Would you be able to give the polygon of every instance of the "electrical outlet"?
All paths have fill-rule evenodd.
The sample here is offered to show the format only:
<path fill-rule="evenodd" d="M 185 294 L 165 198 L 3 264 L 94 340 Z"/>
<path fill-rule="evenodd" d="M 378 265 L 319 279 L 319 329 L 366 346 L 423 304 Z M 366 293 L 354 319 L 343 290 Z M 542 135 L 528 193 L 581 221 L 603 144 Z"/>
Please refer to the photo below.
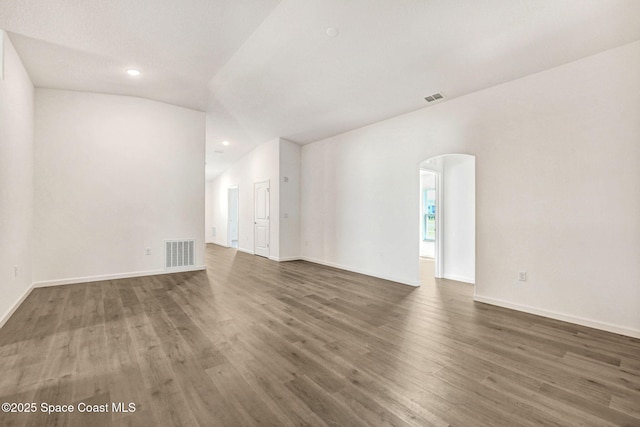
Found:
<path fill-rule="evenodd" d="M 145 255 L 149 255 L 151 254 L 151 250 L 150 248 L 146 248 L 145 253 Z"/>
<path fill-rule="evenodd" d="M 521 281 L 527 281 L 527 272 L 525 271 L 520 271 L 518 274 L 518 280 Z"/>

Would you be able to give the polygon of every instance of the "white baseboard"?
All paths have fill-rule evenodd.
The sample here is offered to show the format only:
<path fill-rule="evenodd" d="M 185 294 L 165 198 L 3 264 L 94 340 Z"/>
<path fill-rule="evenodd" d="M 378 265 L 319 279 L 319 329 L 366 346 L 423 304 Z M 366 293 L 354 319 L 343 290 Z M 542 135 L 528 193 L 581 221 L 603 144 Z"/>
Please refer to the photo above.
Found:
<path fill-rule="evenodd" d="M 254 251 L 249 250 L 241 248 L 236 249 L 240 252 L 246 253 L 249 254 L 254 255 Z"/>
<path fill-rule="evenodd" d="M 331 267 L 352 272 L 382 279 L 399 283 L 405 285 L 416 287 L 420 286 L 419 280 L 414 281 L 403 278 L 373 274 L 370 272 L 355 268 L 349 267 L 335 263 L 321 260 L 313 258 L 301 256 L 299 259 L 310 262 Z"/>
<path fill-rule="evenodd" d="M 566 322 L 601 330 L 640 339 L 640 330 L 633 329 L 607 323 L 551 311 L 514 303 L 506 301 L 478 295 L 473 296 L 474 301 L 485 303 L 545 317 Z"/>
<path fill-rule="evenodd" d="M 0 328 L 2 328 L 9 319 L 24 301 L 30 294 L 34 288 L 33 284 L 27 288 L 23 294 L 11 307 L 0 319 Z"/>
<path fill-rule="evenodd" d="M 32 287 L 41 287 L 56 286 L 72 284 L 94 282 L 100 281 L 122 279 L 147 276 L 167 274 L 206 270 L 206 266 L 204 265 L 197 266 L 177 269 L 144 271 L 95 276 L 80 277 L 34 282 Z"/>
<path fill-rule="evenodd" d="M 227 248 L 228 248 L 230 247 L 226 245 L 218 242 L 212 241 L 214 242 L 209 242 L 206 244 L 211 244 L 222 247 Z"/>
<path fill-rule="evenodd" d="M 270 256 L 269 259 L 272 260 L 279 262 L 293 261 L 297 260 L 301 260 L 301 257 L 294 256 L 290 257 L 280 257 Z"/>
<path fill-rule="evenodd" d="M 225 243 L 227 242 L 216 241 L 212 241 L 211 244 L 215 244 L 215 245 L 227 248 L 231 247 Z"/>
<path fill-rule="evenodd" d="M 473 284 L 475 284 L 475 279 L 470 277 L 454 275 L 446 274 L 445 274 L 441 277 L 445 279 L 451 280 L 468 283 Z"/>

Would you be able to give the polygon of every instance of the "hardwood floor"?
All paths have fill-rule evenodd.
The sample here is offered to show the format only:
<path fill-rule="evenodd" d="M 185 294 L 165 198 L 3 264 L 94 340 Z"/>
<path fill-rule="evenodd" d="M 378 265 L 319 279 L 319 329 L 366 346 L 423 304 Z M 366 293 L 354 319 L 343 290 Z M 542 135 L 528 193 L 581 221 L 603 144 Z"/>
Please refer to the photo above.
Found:
<path fill-rule="evenodd" d="M 384 426 L 640 426 L 640 340 L 472 302 L 472 286 L 445 280 L 415 288 L 300 261 L 280 263 L 210 245 L 207 249 L 207 271 L 35 289 L 0 332 L 0 402 L 37 403 L 36 413 L 0 413 L 0 425 L 147 426 Z M 75 412 L 46 414 L 40 411 L 41 403 L 74 405 Z M 114 412 L 111 402 L 135 403 L 135 412 Z M 77 412 L 80 407 L 108 404 L 108 413 Z"/>

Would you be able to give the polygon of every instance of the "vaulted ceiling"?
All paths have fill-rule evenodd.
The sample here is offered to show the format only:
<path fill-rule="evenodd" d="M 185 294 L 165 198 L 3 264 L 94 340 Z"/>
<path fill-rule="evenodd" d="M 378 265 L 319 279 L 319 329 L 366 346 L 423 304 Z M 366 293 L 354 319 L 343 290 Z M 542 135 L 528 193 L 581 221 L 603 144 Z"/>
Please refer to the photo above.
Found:
<path fill-rule="evenodd" d="M 207 0 L 0 0 L 0 27 L 8 31 L 36 87 L 45 87 L 139 96 L 207 112 L 207 178 L 214 177 L 257 144 L 279 136 L 304 144 L 427 106 L 424 97 L 439 91 L 446 96 L 441 102 L 540 71 L 640 39 L 640 0 Z M 123 73 L 126 68 L 140 68 L 142 75 L 134 79 Z"/>

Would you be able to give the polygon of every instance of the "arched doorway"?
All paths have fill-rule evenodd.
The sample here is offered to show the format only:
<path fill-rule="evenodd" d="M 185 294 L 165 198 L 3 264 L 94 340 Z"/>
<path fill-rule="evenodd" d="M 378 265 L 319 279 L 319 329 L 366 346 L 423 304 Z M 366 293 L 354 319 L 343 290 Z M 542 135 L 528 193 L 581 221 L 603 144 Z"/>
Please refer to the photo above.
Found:
<path fill-rule="evenodd" d="M 441 278 L 475 284 L 475 156 L 464 154 L 446 154 L 427 159 L 420 163 L 419 173 L 420 179 L 420 244 L 419 248 L 420 270 L 420 284 L 432 283 L 433 278 Z"/>

